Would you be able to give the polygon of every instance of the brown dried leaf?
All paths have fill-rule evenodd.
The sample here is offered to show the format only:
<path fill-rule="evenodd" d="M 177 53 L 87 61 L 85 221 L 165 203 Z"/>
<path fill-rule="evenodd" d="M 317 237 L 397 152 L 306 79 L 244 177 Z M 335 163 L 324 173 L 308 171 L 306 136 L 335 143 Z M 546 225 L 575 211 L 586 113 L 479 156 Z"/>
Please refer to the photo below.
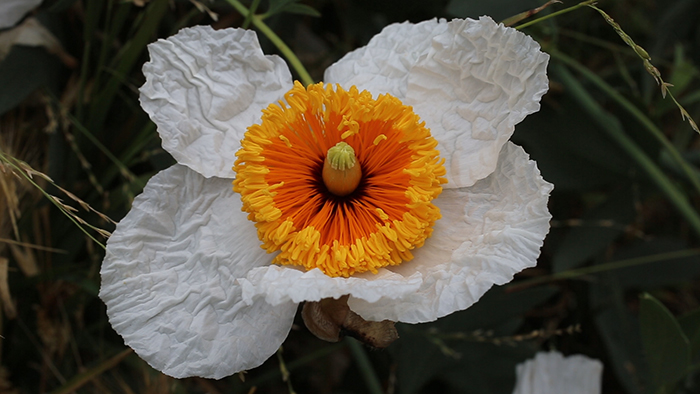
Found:
<path fill-rule="evenodd" d="M 529 10 L 510 17 L 506 19 L 501 22 L 506 26 L 511 26 L 527 18 L 540 12 L 549 6 L 557 3 L 561 4 L 563 1 L 555 0 L 551 0 L 543 5 L 534 9 Z"/>
<path fill-rule="evenodd" d="M 14 258 L 24 275 L 28 277 L 32 277 L 38 275 L 40 271 L 38 264 L 34 255 L 32 251 L 27 247 L 24 248 L 24 250 L 17 245 L 11 244 L 9 246 L 11 251 Z"/>
<path fill-rule="evenodd" d="M 392 321 L 386 320 L 379 322 L 366 321 L 350 309 L 347 304 L 348 295 L 337 299 L 327 298 L 317 302 L 306 302 L 302 310 L 302 317 L 308 329 L 320 339 L 331 342 L 336 342 L 346 335 L 353 337 L 374 348 L 382 348 L 386 347 L 399 337 Z"/>

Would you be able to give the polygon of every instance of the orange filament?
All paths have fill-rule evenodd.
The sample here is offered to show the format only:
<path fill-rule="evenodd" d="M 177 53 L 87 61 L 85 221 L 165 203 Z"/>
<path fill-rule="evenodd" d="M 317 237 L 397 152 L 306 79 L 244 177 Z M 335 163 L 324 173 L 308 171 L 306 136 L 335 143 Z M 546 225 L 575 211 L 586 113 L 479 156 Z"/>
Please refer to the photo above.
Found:
<path fill-rule="evenodd" d="M 436 148 L 437 144 L 411 107 L 405 106 L 394 96 L 381 95 L 375 100 L 368 91 L 359 92 L 353 85 L 348 91 L 319 83 L 305 88 L 297 82 L 282 101 L 263 110 L 262 123 L 248 128 L 233 169 L 237 174 L 233 190 L 241 194 L 243 209 L 256 224 L 263 248 L 270 252 L 280 251 L 273 263 L 299 265 L 309 269 L 318 268 L 330 276 L 347 276 L 401 263 L 412 258 L 411 249 L 422 246 L 431 233 L 435 221 L 440 218 L 439 209 L 430 202 L 441 193 L 445 170 Z M 358 185 L 345 195 L 339 195 L 330 190 L 323 178 L 323 168 L 328 150 L 340 142 L 348 144 L 354 151 L 361 174 Z"/>

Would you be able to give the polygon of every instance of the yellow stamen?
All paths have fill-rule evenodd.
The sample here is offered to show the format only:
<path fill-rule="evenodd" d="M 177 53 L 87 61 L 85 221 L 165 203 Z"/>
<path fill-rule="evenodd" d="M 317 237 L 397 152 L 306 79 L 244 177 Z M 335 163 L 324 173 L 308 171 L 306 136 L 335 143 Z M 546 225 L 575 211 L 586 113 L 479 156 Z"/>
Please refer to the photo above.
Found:
<path fill-rule="evenodd" d="M 289 140 L 286 136 L 280 134 L 279 139 L 283 141 L 288 148 L 291 148 L 292 146 Z"/>
<path fill-rule="evenodd" d="M 256 224 L 262 247 L 269 252 L 278 252 L 272 263 L 300 265 L 307 269 L 319 268 L 329 276 L 347 276 L 368 271 L 375 273 L 382 267 L 399 264 L 412 258 L 411 250 L 421 246 L 431 234 L 433 225 L 440 217 L 440 211 L 432 202 L 441 192 L 445 177 L 444 160 L 440 159 L 436 141 L 412 109 L 391 95 L 381 95 L 375 99 L 369 92 L 317 84 L 306 88 L 296 83 L 279 104 L 273 104 L 263 111 L 262 123 L 249 127 L 236 155 L 234 190 L 242 195 L 243 209 Z M 348 171 L 357 171 L 356 181 L 348 182 Z M 330 179 L 326 173 L 332 170 L 338 172 L 340 179 Z M 335 190 L 334 184 L 340 184 L 345 190 Z"/>
<path fill-rule="evenodd" d="M 383 141 L 387 140 L 387 136 L 383 134 L 380 134 L 374 139 L 373 144 L 374 145 L 376 146 L 377 145 L 382 141 Z"/>

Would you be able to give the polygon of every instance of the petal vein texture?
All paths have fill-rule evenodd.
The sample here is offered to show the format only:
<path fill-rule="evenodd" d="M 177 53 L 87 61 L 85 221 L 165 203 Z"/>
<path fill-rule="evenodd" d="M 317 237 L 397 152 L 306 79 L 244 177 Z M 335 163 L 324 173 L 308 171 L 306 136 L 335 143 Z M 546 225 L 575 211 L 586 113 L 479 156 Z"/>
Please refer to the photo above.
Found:
<path fill-rule="evenodd" d="M 233 178 L 232 164 L 246 128 L 260 120 L 261 110 L 282 97 L 292 86 L 291 74 L 283 60 L 277 56 L 263 54 L 254 31 L 239 29 L 214 30 L 206 25 L 195 28 L 184 28 L 177 34 L 164 40 L 160 40 L 148 46 L 151 61 L 142 67 L 147 82 L 140 88 L 140 103 L 157 126 L 164 147 L 178 162 L 191 168 L 207 178 L 212 176 Z"/>
<path fill-rule="evenodd" d="M 539 110 L 539 100 L 549 87 L 546 72 L 549 55 L 541 52 L 539 44 L 527 35 L 497 23 L 487 16 L 476 20 L 433 20 L 414 24 L 406 23 L 389 25 L 366 46 L 349 53 L 326 70 L 324 81 L 345 86 L 353 85 L 377 94 L 389 93 L 412 106 L 439 142 L 438 148 L 445 159 L 448 182 L 444 188 L 457 188 L 469 186 L 493 172 L 501 148 L 512 135 L 515 125 L 528 115 Z"/>
<path fill-rule="evenodd" d="M 118 225 L 107 245 L 106 255 L 101 271 L 102 282 L 100 296 L 107 306 L 107 313 L 113 327 L 136 352 L 153 367 L 175 377 L 199 376 L 218 379 L 260 365 L 276 351 L 288 334 L 297 305 L 289 301 L 272 306 L 260 298 L 244 302 L 237 278 L 244 277 L 251 268 L 269 264 L 269 256 L 259 248 L 254 226 L 240 210 L 240 200 L 230 189 L 230 180 L 214 178 L 207 179 L 184 166 L 176 165 L 152 177 L 143 191 L 134 201 L 132 210 Z"/>

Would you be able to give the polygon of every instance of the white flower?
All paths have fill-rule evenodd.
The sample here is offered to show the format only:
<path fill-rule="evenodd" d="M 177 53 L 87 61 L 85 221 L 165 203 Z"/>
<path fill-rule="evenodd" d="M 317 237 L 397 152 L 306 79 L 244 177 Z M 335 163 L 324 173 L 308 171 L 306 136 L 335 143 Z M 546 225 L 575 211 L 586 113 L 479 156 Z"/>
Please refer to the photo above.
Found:
<path fill-rule="evenodd" d="M 582 355 L 574 355 L 567 357 L 556 351 L 538 353 L 535 358 L 516 366 L 516 383 L 513 394 L 601 394 L 601 379 L 603 364 L 598 360 L 592 359 Z"/>
<path fill-rule="evenodd" d="M 41 4 L 42 0 L 0 0 L 0 29 L 12 27 L 27 13 Z"/>
<path fill-rule="evenodd" d="M 324 82 L 371 92 L 374 97 L 387 92 L 415 110 L 434 136 L 445 165 L 447 182 L 434 202 L 443 215 L 422 247 L 412 250 L 414 258 L 401 264 L 344 278 L 327 276 L 323 272 L 270 264 L 274 256 L 261 249 L 255 226 L 242 211 L 241 198 L 231 190 L 232 167 L 247 127 L 260 123 L 261 110 L 282 99 L 293 86 L 289 70 L 280 57 L 263 55 L 254 32 L 238 29 L 214 30 L 208 27 L 189 28 L 149 46 L 151 61 L 143 67 L 147 82 L 141 89 L 141 104 L 156 124 L 165 149 L 180 163 L 153 176 L 109 240 L 102 270 L 101 298 L 105 301 L 111 325 L 137 353 L 153 367 L 175 377 L 197 376 L 219 378 L 258 366 L 277 350 L 288 334 L 299 302 L 348 295 L 351 309 L 367 320 L 388 320 L 412 323 L 428 322 L 473 305 L 492 285 L 506 283 L 520 270 L 535 265 L 544 238 L 549 229 L 547 202 L 551 188 L 522 149 L 508 142 L 516 124 L 539 109 L 539 100 L 548 88 L 546 69 L 548 58 L 533 39 L 484 17 L 476 20 L 431 21 L 389 25 L 366 46 L 345 56 L 326 71 Z"/>

